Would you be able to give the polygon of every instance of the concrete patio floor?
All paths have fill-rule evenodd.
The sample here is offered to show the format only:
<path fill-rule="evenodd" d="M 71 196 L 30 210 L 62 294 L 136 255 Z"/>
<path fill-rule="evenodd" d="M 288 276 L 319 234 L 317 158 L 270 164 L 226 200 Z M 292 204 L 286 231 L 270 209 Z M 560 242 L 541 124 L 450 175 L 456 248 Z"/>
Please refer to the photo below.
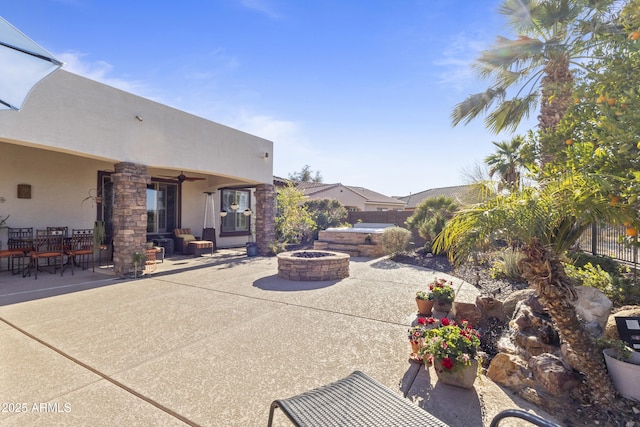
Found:
<path fill-rule="evenodd" d="M 152 276 L 133 280 L 118 280 L 103 273 L 84 271 L 62 277 L 43 274 L 37 280 L 0 273 L 0 424 L 8 426 L 56 425 L 81 426 L 143 425 L 266 426 L 270 402 L 338 380 L 356 370 L 363 371 L 452 426 L 488 426 L 491 418 L 503 409 L 520 408 L 554 419 L 481 376 L 470 391 L 438 383 L 434 371 L 410 361 L 406 330 L 415 317 L 415 293 L 435 277 L 449 277 L 444 274 L 383 259 L 351 258 L 351 277 L 339 281 L 299 282 L 277 278 L 277 258 L 248 258 L 238 251 L 222 251 L 214 256 L 186 259 L 167 259 Z M 276 426 L 291 425 L 283 414 L 276 412 Z M 523 422 L 504 420 L 500 426 L 519 425 Z M 464 292 L 476 291 L 471 285 L 462 284 Z"/>

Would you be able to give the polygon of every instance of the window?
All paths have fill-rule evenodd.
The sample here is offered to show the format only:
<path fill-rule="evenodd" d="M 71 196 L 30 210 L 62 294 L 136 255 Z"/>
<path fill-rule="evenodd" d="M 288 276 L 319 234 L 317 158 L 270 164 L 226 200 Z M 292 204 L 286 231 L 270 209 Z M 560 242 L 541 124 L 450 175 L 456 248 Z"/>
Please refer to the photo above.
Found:
<path fill-rule="evenodd" d="M 245 209 L 251 209 L 250 201 L 251 195 L 250 190 L 223 189 L 221 192 L 221 209 L 227 212 L 226 216 L 222 218 L 221 232 L 221 236 L 242 235 L 249 235 L 251 217 L 244 214 Z"/>
<path fill-rule="evenodd" d="M 177 220 L 178 194 L 178 187 L 176 184 L 155 182 L 147 185 L 147 233 L 165 233 L 170 232 L 176 228 Z"/>

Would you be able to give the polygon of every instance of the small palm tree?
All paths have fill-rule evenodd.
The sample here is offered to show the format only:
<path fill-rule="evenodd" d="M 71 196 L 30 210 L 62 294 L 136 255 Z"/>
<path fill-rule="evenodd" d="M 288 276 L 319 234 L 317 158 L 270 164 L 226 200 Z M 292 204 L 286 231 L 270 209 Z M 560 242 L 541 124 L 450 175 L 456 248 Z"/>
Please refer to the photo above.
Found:
<path fill-rule="evenodd" d="M 572 67 L 581 66 L 581 60 L 588 56 L 596 39 L 587 37 L 608 28 L 602 18 L 614 0 L 603 0 L 596 2 L 580 0 L 504 0 L 498 12 L 507 17 L 508 24 L 518 36 L 515 40 L 499 36 L 495 46 L 481 54 L 474 67 L 481 77 L 492 79 L 492 84 L 486 91 L 471 95 L 455 106 L 451 116 L 454 126 L 462 122 L 467 123 L 482 113 L 489 112 L 485 120 L 487 127 L 497 133 L 503 130 L 515 130 L 522 120 L 535 111 L 540 103 L 539 125 L 541 132 L 553 131 L 570 104 L 574 80 Z M 541 146 L 542 164 L 551 161 L 555 152 L 561 148 Z"/>
<path fill-rule="evenodd" d="M 522 151 L 525 145 L 524 137 L 520 136 L 516 136 L 509 141 L 491 142 L 496 148 L 496 153 L 486 157 L 484 161 L 489 167 L 489 176 L 499 175 L 500 181 L 499 188 L 517 189 L 520 187 L 522 170 L 526 168 L 527 164 Z"/>
<path fill-rule="evenodd" d="M 574 306 L 570 303 L 576 296 L 573 286 L 565 274 L 560 258 L 565 251 L 574 245 L 581 234 L 596 220 L 620 221 L 625 212 L 609 205 L 608 198 L 601 196 L 604 182 L 596 178 L 583 176 L 567 176 L 560 180 L 547 183 L 539 188 L 526 188 L 521 191 L 500 195 L 462 211 L 449 221 L 434 243 L 435 251 L 446 250 L 453 262 L 458 264 L 467 260 L 469 256 L 499 240 L 505 241 L 515 247 L 520 247 L 525 257 L 519 263 L 521 274 L 536 292 L 543 306 L 547 309 L 563 340 L 571 346 L 578 359 L 595 403 L 610 403 L 614 394 L 610 379 L 591 336 L 579 321 Z"/>

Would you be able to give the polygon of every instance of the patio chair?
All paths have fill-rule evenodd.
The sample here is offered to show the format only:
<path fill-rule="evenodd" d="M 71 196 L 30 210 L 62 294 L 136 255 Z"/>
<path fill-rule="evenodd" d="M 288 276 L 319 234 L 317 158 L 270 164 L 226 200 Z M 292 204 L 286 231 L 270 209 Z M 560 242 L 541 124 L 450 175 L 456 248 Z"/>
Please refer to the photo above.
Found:
<path fill-rule="evenodd" d="M 38 271 L 45 267 L 39 264 L 41 259 L 46 259 L 48 266 L 53 267 L 53 274 L 60 268 L 60 275 L 63 276 L 64 244 L 64 236 L 61 234 L 51 234 L 46 232 L 46 230 L 37 230 L 31 250 L 29 251 L 30 261 L 29 267 L 25 275 L 30 275 L 33 269 L 35 277 L 37 281 Z M 49 265 L 52 258 L 55 262 L 53 266 Z"/>
<path fill-rule="evenodd" d="M 186 254 L 199 256 L 207 252 L 213 254 L 214 248 L 214 244 L 212 241 L 200 240 L 200 238 L 193 235 L 190 228 L 181 228 L 179 229 L 174 229 L 175 251 L 184 255 Z"/>
<path fill-rule="evenodd" d="M 491 422 L 490 427 L 496 427 L 499 425 L 500 421 L 506 418 L 518 418 L 540 427 L 560 427 L 560 426 L 547 420 L 546 420 L 539 416 L 522 410 L 516 409 L 509 409 L 503 411 L 499 413 L 493 418 Z"/>
<path fill-rule="evenodd" d="M 27 267 L 25 261 L 28 257 L 27 252 L 32 249 L 33 239 L 33 227 L 21 227 L 23 228 L 7 227 L 8 235 L 8 250 L 15 254 L 11 256 L 10 261 L 12 274 L 18 274 L 22 272 L 23 274 Z M 15 260 L 18 259 L 18 268 L 16 272 L 15 268 Z"/>
<path fill-rule="evenodd" d="M 364 425 L 401 427 L 406 426 L 427 426 L 446 427 L 445 423 L 367 375 L 359 371 L 355 371 L 347 377 L 332 383 L 287 399 L 274 400 L 271 405 L 268 423 L 268 427 L 272 426 L 275 408 L 279 408 L 296 426 L 360 426 Z"/>
<path fill-rule="evenodd" d="M 74 276 L 74 266 L 76 265 L 84 269 L 88 269 L 88 264 L 90 259 L 92 266 L 92 271 L 95 271 L 94 248 L 94 243 L 93 232 L 89 233 L 90 230 L 73 230 L 69 246 L 65 248 L 65 252 L 68 258 L 67 265 L 71 266 L 71 272 Z"/>
<path fill-rule="evenodd" d="M 15 271 L 15 259 L 21 260 L 25 255 L 25 251 L 22 249 L 14 249 L 8 248 L 10 249 L 0 250 L 0 258 L 7 258 L 7 271 L 11 271 L 12 274 L 16 274 Z M 22 269 L 20 263 L 18 269 Z M 1 271 L 1 264 L 0 269 Z"/>
<path fill-rule="evenodd" d="M 314 389 L 290 398 L 273 401 L 270 408 L 268 423 L 268 427 L 272 427 L 275 409 L 279 408 L 295 426 L 322 427 L 329 425 L 345 427 L 352 426 L 392 426 L 396 427 L 435 426 L 441 427 L 447 424 L 360 371 L 356 371 L 347 377 L 330 384 Z M 502 419 L 510 417 L 520 418 L 540 427 L 561 427 L 536 415 L 517 409 L 508 409 L 495 416 L 491 423 L 491 427 L 497 427 Z"/>

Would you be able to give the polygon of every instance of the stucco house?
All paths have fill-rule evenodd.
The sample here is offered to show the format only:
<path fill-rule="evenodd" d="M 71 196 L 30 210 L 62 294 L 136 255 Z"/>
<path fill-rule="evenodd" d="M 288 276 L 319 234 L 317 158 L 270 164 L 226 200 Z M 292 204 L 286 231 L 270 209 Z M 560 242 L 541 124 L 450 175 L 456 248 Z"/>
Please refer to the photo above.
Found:
<path fill-rule="evenodd" d="M 460 185 L 458 186 L 442 187 L 430 189 L 403 197 L 398 197 L 396 198 L 406 203 L 404 210 L 414 211 L 419 204 L 425 200 L 431 198 L 436 198 L 442 196 L 452 199 L 459 205 L 464 206 L 476 203 L 480 200 L 477 187 L 473 185 Z"/>
<path fill-rule="evenodd" d="M 376 211 L 403 210 L 407 202 L 392 198 L 362 187 L 347 186 L 340 183 L 330 184 L 307 182 L 301 182 L 296 187 L 304 193 L 305 197 L 312 199 L 337 199 L 350 211 Z"/>
<path fill-rule="evenodd" d="M 113 260 L 116 274 L 120 275 L 130 271 L 132 253 L 143 249 L 146 241 L 161 237 L 171 237 L 175 228 L 191 228 L 194 234 L 201 235 L 205 222 L 205 202 L 208 209 L 209 228 L 215 228 L 218 247 L 242 246 L 251 238 L 257 241 L 260 253 L 266 253 L 268 244 L 273 240 L 274 193 L 273 186 L 273 143 L 269 141 L 65 71 L 61 69 L 46 78 L 33 89 L 21 111 L 0 110 L 0 218 L 10 215 L 6 225 L 10 227 L 31 227 L 35 230 L 53 226 L 73 228 L 92 228 L 96 220 L 105 221 L 109 242 L 113 242 Z M 0 230 L 0 241 L 6 248 L 7 232 Z M 228 213 L 223 218 L 219 213 L 223 210 Z"/>

